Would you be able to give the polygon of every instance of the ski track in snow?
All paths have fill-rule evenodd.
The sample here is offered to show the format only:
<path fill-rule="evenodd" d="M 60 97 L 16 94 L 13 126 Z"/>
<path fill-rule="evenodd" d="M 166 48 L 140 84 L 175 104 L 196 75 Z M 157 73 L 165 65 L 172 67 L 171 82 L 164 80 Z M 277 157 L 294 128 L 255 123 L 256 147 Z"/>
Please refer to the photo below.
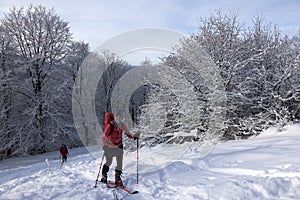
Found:
<path fill-rule="evenodd" d="M 274 129 L 269 129 L 259 136 L 248 140 L 232 141 L 216 145 L 208 155 L 203 155 L 201 148 L 195 149 L 189 148 L 189 144 L 179 145 L 162 145 L 152 148 L 140 148 L 139 172 L 139 185 L 136 184 L 136 152 L 124 152 L 124 170 L 123 181 L 130 189 L 139 190 L 139 194 L 129 195 L 123 191 L 116 189 L 119 199 L 132 200 L 137 199 L 156 200 L 203 199 L 214 199 L 218 200 L 237 199 L 267 199 L 271 200 L 278 199 L 300 199 L 300 124 L 287 126 L 285 131 L 279 133 Z M 102 154 L 100 150 L 96 151 L 97 158 L 93 157 L 82 148 L 70 150 L 71 157 L 63 166 L 62 171 L 59 170 L 60 164 L 57 152 L 24 158 L 17 158 L 6 160 L 0 162 L 0 200 L 21 200 L 26 199 L 30 200 L 57 199 L 87 200 L 114 199 L 112 189 L 108 189 L 105 185 L 98 183 L 99 188 L 93 188 L 97 174 Z M 113 180 L 114 170 L 110 170 L 109 177 Z M 46 162 L 47 158 L 51 167 L 50 172 Z"/>

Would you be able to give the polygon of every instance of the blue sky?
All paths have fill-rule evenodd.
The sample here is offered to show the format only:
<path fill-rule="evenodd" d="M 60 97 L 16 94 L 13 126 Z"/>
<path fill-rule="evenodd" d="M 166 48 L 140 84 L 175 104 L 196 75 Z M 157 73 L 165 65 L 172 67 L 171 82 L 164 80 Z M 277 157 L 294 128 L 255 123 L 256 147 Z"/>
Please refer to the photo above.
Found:
<path fill-rule="evenodd" d="M 0 16 L 7 12 L 14 6 L 18 7 L 30 4 L 40 4 L 50 8 L 53 7 L 60 16 L 65 20 L 69 22 L 73 36 L 77 40 L 82 40 L 90 44 L 91 49 L 93 49 L 103 42 L 118 34 L 134 29 L 146 27 L 158 27 L 172 29 L 185 34 L 196 32 L 201 17 L 209 17 L 211 13 L 216 10 L 220 10 L 224 13 L 238 12 L 240 21 L 250 27 L 253 17 L 259 15 L 265 18 L 266 21 L 276 23 L 281 30 L 288 34 L 295 34 L 300 28 L 300 0 L 251 0 L 253 1 L 245 0 L 122 0 L 86 0 L 82 1 L 68 0 L 1 0 L 0 5 Z"/>

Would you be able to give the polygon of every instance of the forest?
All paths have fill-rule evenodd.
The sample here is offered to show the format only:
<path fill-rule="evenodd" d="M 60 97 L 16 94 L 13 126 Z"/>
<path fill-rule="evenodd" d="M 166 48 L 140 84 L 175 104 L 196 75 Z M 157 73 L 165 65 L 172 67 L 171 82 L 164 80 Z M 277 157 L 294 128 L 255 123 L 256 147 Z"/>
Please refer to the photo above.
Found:
<path fill-rule="evenodd" d="M 269 23 L 259 16 L 253 18 L 252 26 L 246 27 L 236 14 L 227 14 L 217 11 L 208 17 L 199 19 L 198 31 L 184 38 L 174 48 L 176 53 L 160 58 L 162 63 L 152 64 L 147 60 L 140 65 L 150 67 L 167 76 L 160 84 L 150 83 L 138 89 L 131 98 L 129 110 L 136 125 L 135 128 L 141 132 L 144 145 L 152 146 L 159 143 L 204 142 L 214 140 L 223 141 L 249 138 L 272 126 L 277 126 L 279 130 L 288 123 L 297 123 L 300 119 L 300 29 L 297 35 L 285 35 L 275 24 Z M 88 44 L 73 38 L 69 23 L 56 14 L 55 10 L 40 6 L 30 6 L 26 8 L 12 8 L 0 21 L 0 160 L 12 157 L 33 155 L 57 150 L 61 143 L 66 143 L 71 148 L 83 146 L 75 127 L 72 110 L 72 92 L 79 68 L 87 57 L 93 54 Z M 111 111 L 111 98 L 114 87 L 122 76 L 130 70 L 141 66 L 132 66 L 113 52 L 104 51 L 100 58 L 108 68 L 100 79 L 97 89 L 95 107 L 99 123 L 103 124 L 104 113 Z M 209 55 L 218 70 L 223 83 L 221 87 L 214 87 L 208 82 L 210 71 L 198 71 L 194 65 L 201 61 L 203 50 Z M 182 76 L 191 87 L 187 88 L 177 76 L 167 75 L 166 68 L 160 66 L 167 66 Z M 164 86 L 170 79 L 178 86 L 176 90 Z M 188 90 L 193 91 L 193 96 L 189 96 Z M 212 103 L 212 99 L 220 100 Z M 190 133 L 195 133 L 192 137 Z"/>

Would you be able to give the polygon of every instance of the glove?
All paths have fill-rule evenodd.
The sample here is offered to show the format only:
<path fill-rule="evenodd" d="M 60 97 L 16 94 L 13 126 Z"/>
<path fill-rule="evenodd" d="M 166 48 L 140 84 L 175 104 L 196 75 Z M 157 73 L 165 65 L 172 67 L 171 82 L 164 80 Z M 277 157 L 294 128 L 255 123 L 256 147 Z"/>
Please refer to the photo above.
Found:
<path fill-rule="evenodd" d="M 141 138 L 140 137 L 140 133 L 136 133 L 134 136 L 134 140 Z"/>

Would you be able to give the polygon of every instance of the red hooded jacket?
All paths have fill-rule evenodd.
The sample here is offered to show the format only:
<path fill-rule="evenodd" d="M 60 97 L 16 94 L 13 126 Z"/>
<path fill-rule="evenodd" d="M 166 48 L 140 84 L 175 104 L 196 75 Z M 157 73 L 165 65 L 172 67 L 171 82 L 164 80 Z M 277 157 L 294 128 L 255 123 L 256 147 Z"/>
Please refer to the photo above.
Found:
<path fill-rule="evenodd" d="M 122 146 L 123 145 L 122 140 L 122 133 L 124 129 L 126 135 L 130 138 L 132 139 L 135 137 L 129 131 L 127 127 L 123 122 L 120 127 L 116 125 L 115 124 L 114 118 L 112 112 L 109 112 L 105 114 L 104 129 L 104 133 L 102 137 L 102 144 L 103 146 L 107 146 L 110 148 L 117 148 Z"/>
<path fill-rule="evenodd" d="M 68 150 L 66 146 L 64 145 L 60 147 L 60 152 L 63 158 L 66 158 L 68 153 Z"/>

